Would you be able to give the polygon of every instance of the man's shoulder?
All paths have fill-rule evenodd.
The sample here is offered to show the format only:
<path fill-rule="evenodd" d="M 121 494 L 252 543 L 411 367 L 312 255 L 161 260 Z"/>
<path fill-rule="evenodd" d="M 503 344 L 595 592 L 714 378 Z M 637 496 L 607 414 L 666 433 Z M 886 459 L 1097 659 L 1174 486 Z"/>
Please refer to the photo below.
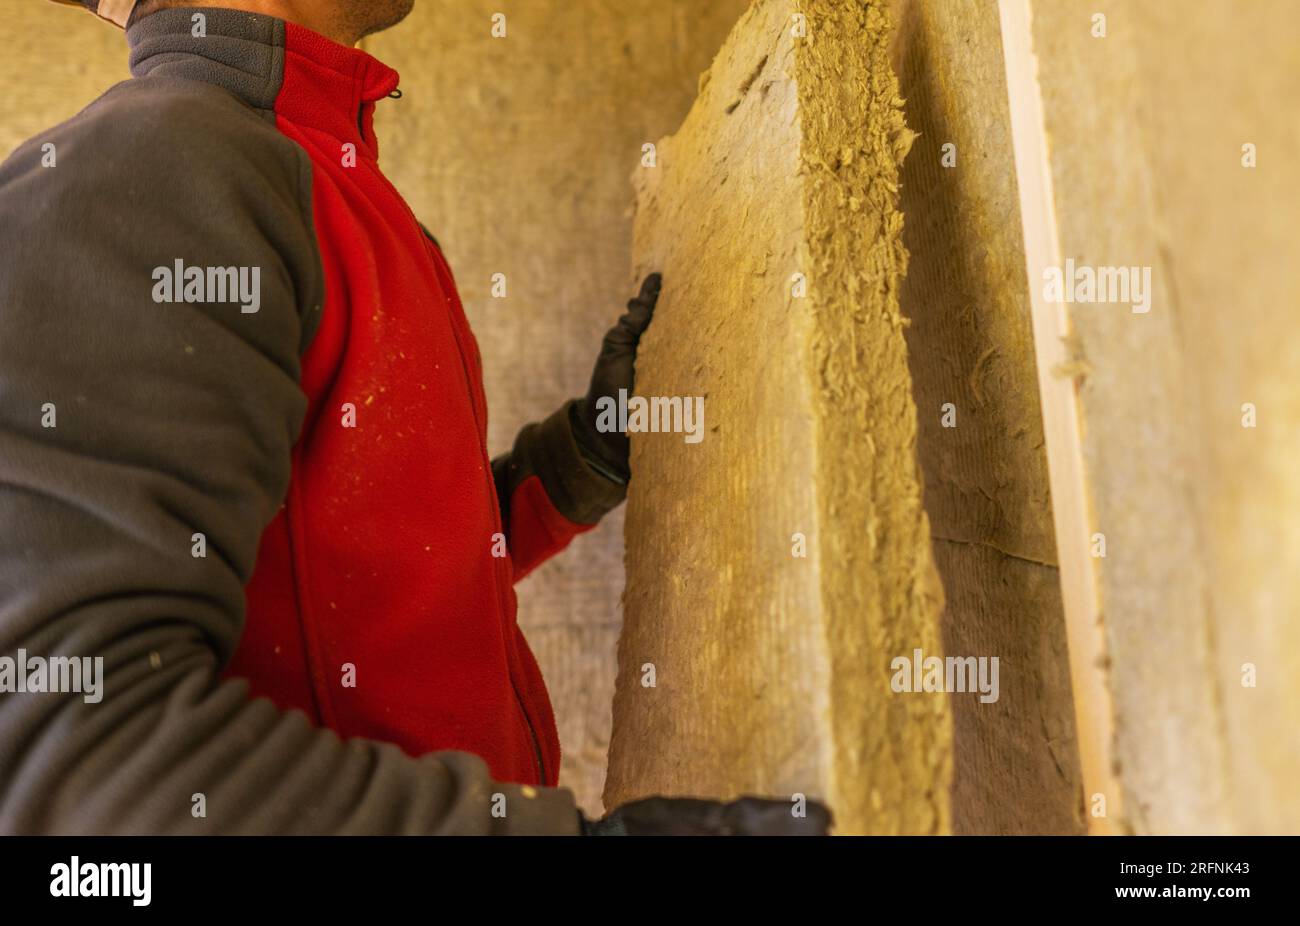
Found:
<path fill-rule="evenodd" d="M 295 142 L 279 134 L 271 118 L 217 87 L 178 78 L 149 76 L 117 85 L 71 119 L 21 145 L 0 169 L 0 316 L 20 303 L 76 318 L 104 292 L 145 292 L 149 274 L 181 257 L 211 267 L 264 268 L 261 314 L 233 315 L 236 320 L 255 319 L 240 335 L 289 367 L 295 362 L 285 348 L 305 349 L 323 298 L 323 278 L 313 220 L 310 160 Z M 228 324 L 230 313 L 217 313 Z"/>
<path fill-rule="evenodd" d="M 301 147 L 278 131 L 269 113 L 252 107 L 221 87 L 199 81 L 153 75 L 118 83 L 71 118 L 23 142 L 0 166 L 0 189 L 33 170 L 66 167 L 70 170 L 54 170 L 46 179 L 74 187 L 106 183 L 151 183 L 163 186 L 178 183 L 230 189 L 244 186 L 301 198 L 311 165 Z"/>

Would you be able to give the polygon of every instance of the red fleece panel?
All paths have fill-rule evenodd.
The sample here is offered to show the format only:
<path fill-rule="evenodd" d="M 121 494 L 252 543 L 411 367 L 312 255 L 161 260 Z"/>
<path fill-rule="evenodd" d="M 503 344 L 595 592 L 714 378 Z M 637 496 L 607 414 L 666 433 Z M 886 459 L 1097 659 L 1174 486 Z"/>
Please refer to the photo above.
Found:
<path fill-rule="evenodd" d="M 397 87 L 398 74 L 368 55 L 288 24 L 283 85 L 275 104 L 277 127 L 311 158 L 314 218 L 327 286 L 321 325 L 303 361 L 301 385 L 309 401 L 285 507 L 268 528 L 248 595 L 247 628 L 227 674 L 248 678 L 254 692 L 303 711 L 342 734 L 392 741 L 413 755 L 455 748 L 483 756 L 499 780 L 555 784 L 561 755 L 551 706 L 536 662 L 517 626 L 512 582 L 587 528 L 562 519 L 535 478 L 518 492 L 510 548 L 524 553 L 519 562 L 491 555 L 501 522 L 486 446 L 486 408 L 479 355 L 449 269 L 379 167 L 372 127 L 374 103 Z"/>
<path fill-rule="evenodd" d="M 568 520 L 557 510 L 547 494 L 539 477 L 534 475 L 524 480 L 516 489 L 511 500 L 510 536 L 508 542 L 516 582 L 520 581 L 544 561 L 569 545 L 573 538 L 592 529 L 596 525 L 581 525 Z"/>

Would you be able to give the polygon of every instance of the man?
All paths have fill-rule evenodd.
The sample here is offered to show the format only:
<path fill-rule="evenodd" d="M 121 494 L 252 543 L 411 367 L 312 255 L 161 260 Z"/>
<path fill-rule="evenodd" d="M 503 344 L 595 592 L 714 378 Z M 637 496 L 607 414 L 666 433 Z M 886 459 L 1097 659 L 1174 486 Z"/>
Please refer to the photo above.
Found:
<path fill-rule="evenodd" d="M 648 801 L 588 824 L 556 783 L 561 752 L 541 673 L 516 623 L 513 584 L 622 501 L 629 476 L 626 436 L 596 429 L 596 399 L 632 387 L 635 348 L 657 301 L 658 277 L 651 277 L 602 345 L 589 394 L 522 431 L 510 453 L 489 462 L 479 355 L 441 250 L 378 169 L 373 106 L 396 90 L 399 75 L 354 46 L 358 39 L 402 20 L 414 0 L 215 0 L 216 8 L 188 9 L 178 0 L 57 0 L 83 5 L 127 29 L 132 75 L 69 121 L 22 145 L 0 168 L 0 653 L 102 659 L 102 700 L 32 689 L 0 699 L 0 832 L 464 833 L 789 832 L 825 829 L 824 811 L 796 821 L 785 802 Z"/>

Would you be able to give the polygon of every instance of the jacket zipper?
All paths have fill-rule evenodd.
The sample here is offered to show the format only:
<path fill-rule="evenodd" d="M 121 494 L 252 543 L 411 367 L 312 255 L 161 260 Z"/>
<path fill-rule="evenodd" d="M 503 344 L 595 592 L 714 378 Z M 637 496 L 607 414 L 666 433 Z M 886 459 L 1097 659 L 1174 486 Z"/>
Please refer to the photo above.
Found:
<path fill-rule="evenodd" d="M 471 410 L 474 417 L 481 459 L 486 476 L 489 499 L 498 524 L 503 524 L 500 512 L 481 420 L 472 385 L 472 377 L 459 329 L 459 321 L 452 316 L 453 337 L 461 363 Z M 514 660 L 510 658 L 514 641 L 507 640 L 507 671 L 517 707 L 528 732 L 534 755 L 535 769 L 539 785 L 546 785 L 545 764 L 539 738 L 516 682 Z M 396 200 L 401 203 L 425 248 L 426 252 L 437 265 L 446 263 L 433 247 L 418 220 L 398 191 L 376 165 L 374 172 Z M 502 599 L 501 584 L 502 578 L 500 561 L 493 556 L 497 584 L 496 593 L 498 620 L 504 632 L 509 633 L 514 629 L 506 625 L 505 616 L 508 612 Z M 449 312 L 453 312 L 451 305 L 452 293 L 445 293 Z M 449 282 L 451 278 L 450 272 L 444 271 Z M 360 126 L 363 115 L 359 112 L 358 118 Z"/>

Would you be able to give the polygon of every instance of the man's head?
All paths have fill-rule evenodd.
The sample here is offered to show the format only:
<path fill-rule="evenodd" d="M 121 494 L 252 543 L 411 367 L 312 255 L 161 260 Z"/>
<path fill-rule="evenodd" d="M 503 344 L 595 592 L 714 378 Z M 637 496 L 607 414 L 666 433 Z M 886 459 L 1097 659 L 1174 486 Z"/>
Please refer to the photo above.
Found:
<path fill-rule="evenodd" d="M 296 23 L 349 46 L 364 37 L 396 25 L 410 13 L 416 0 L 53 0 L 59 3 L 83 7 L 120 26 L 125 26 L 130 18 L 135 20 L 162 9 L 177 7 L 220 7 L 264 14 Z"/>

